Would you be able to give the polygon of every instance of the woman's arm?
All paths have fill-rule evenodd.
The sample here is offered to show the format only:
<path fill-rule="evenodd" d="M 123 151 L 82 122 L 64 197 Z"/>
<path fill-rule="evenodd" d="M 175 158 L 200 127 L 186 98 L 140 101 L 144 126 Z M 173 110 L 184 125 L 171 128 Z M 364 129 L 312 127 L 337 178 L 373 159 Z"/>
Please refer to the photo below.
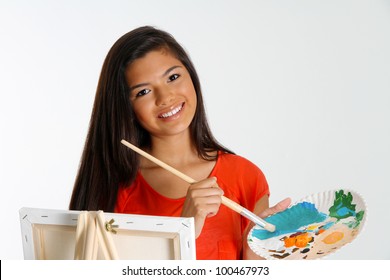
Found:
<path fill-rule="evenodd" d="M 269 216 L 278 212 L 284 211 L 291 203 L 291 199 L 287 198 L 281 201 L 274 206 L 269 208 L 269 199 L 267 195 L 265 195 L 257 202 L 255 208 L 253 212 L 257 214 L 261 218 L 265 218 Z M 250 222 L 247 227 L 244 231 L 243 238 L 243 258 L 248 260 L 253 259 L 264 259 L 253 252 L 248 245 L 247 240 L 247 235 L 254 225 L 254 223 Z"/>

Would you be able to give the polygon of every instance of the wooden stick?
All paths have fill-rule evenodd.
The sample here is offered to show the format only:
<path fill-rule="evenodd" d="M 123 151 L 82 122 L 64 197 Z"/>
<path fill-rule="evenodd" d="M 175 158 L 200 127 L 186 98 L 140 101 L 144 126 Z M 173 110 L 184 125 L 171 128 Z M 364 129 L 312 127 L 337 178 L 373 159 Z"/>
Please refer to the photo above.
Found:
<path fill-rule="evenodd" d="M 255 223 L 262 227 L 271 232 L 275 231 L 275 226 L 265 221 L 247 209 L 235 202 L 224 196 L 222 196 L 222 204 L 235 211 Z M 121 143 L 139 154 L 153 162 L 168 171 L 182 179 L 191 185 L 197 181 L 186 175 L 167 164 L 149 154 L 135 146 L 125 140 L 121 140 Z"/>
<path fill-rule="evenodd" d="M 112 234 L 111 232 L 107 232 L 105 226 L 105 218 L 103 212 L 104 211 L 98 211 L 96 214 L 96 222 L 98 226 L 98 232 L 97 230 L 100 245 L 102 245 L 101 247 L 106 260 L 118 260 L 119 258 L 114 242 L 111 235 Z"/>
<path fill-rule="evenodd" d="M 84 260 L 96 260 L 97 257 L 98 241 L 96 234 L 96 223 L 95 219 L 92 214 L 92 212 L 86 212 L 87 216 L 86 217 L 86 241 L 84 251 L 84 256 L 81 258 Z"/>
<path fill-rule="evenodd" d="M 86 211 L 83 211 L 78 215 L 78 219 L 76 231 L 76 243 L 75 247 L 74 260 L 81 260 L 85 254 L 84 253 L 85 247 L 86 229 L 87 223 L 86 225 L 87 213 Z"/>

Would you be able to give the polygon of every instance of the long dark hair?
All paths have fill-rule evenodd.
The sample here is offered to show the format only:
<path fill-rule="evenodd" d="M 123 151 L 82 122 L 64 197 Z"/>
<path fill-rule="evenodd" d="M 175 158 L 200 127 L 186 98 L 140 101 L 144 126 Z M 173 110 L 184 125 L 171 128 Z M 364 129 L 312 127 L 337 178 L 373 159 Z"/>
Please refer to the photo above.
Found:
<path fill-rule="evenodd" d="M 190 127 L 191 138 L 201 158 L 208 160 L 215 160 L 215 156 L 210 156 L 210 152 L 217 151 L 231 152 L 216 141 L 211 132 L 208 125 L 198 75 L 189 57 L 184 50 L 169 33 L 149 26 L 145 26 L 130 31 L 117 40 L 110 50 L 104 62 L 98 84 L 88 132 L 69 207 L 72 210 L 103 210 L 111 213 L 114 209 L 119 186 L 128 186 L 134 181 L 139 165 L 139 156 L 120 143 L 123 138 L 140 147 L 150 147 L 150 135 L 138 122 L 132 109 L 129 96 L 129 88 L 125 78 L 125 70 L 133 61 L 144 56 L 149 52 L 158 49 L 166 49 L 179 60 L 183 63 L 190 75 L 197 95 L 197 105 L 195 114 Z"/>

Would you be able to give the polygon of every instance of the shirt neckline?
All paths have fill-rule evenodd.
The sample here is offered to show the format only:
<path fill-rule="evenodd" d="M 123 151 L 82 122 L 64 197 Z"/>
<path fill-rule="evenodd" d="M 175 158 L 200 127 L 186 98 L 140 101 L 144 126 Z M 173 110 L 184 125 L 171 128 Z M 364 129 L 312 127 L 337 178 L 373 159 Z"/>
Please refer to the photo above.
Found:
<path fill-rule="evenodd" d="M 147 189 L 155 195 L 161 198 L 166 200 L 180 202 L 180 201 L 184 201 L 186 197 L 185 196 L 180 198 L 170 198 L 161 194 L 154 189 L 146 180 L 143 176 L 139 169 L 137 172 L 137 176 L 142 182 L 141 186 L 142 185 L 147 187 Z M 215 176 L 217 168 L 218 168 L 221 158 L 222 152 L 218 150 L 218 154 L 217 159 L 210 173 L 207 177 L 208 178 Z"/>

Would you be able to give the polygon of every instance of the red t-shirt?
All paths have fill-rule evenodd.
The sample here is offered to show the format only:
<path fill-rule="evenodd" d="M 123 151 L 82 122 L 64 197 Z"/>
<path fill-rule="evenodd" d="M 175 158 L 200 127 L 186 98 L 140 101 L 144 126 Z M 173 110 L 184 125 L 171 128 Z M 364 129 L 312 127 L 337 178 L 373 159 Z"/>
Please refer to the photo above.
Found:
<path fill-rule="evenodd" d="M 219 187 L 223 189 L 225 196 L 236 202 L 251 211 L 253 211 L 257 201 L 265 195 L 269 195 L 269 190 L 267 182 L 264 175 L 260 169 L 249 161 L 242 157 L 235 155 L 223 153 L 219 153 L 217 161 L 209 177 L 216 177 Z M 206 219 L 204 226 L 200 235 L 196 240 L 196 247 L 197 259 L 241 259 L 242 241 L 242 234 L 249 221 L 237 213 L 222 204 L 216 216 Z M 185 198 L 173 199 L 163 196 L 157 192 L 148 184 L 139 172 L 132 186 L 119 189 L 118 197 L 115 212 L 120 213 L 165 216 L 180 216 Z"/>

